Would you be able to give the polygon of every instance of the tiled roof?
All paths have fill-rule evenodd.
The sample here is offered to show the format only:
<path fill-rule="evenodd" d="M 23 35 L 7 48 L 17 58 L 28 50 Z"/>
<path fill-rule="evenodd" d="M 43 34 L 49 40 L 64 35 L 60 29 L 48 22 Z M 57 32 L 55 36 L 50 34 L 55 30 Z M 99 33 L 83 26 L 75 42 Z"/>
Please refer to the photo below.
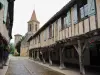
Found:
<path fill-rule="evenodd" d="M 34 21 L 39 22 L 37 19 L 36 14 L 34 9 L 30 20 L 30 21 Z"/>

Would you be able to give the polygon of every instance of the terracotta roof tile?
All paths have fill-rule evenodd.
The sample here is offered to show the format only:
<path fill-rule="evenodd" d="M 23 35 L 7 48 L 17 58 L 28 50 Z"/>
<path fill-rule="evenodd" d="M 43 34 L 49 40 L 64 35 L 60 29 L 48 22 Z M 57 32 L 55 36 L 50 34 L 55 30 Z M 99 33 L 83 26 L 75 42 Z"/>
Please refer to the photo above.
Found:
<path fill-rule="evenodd" d="M 34 9 L 30 20 L 30 21 L 34 21 L 39 22 L 37 19 L 36 14 Z"/>

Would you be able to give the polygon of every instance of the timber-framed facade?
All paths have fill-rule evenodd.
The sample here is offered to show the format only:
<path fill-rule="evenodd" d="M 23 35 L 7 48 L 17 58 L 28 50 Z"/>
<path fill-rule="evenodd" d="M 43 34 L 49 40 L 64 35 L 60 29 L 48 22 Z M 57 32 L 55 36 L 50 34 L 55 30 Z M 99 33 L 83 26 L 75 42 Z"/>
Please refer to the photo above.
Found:
<path fill-rule="evenodd" d="M 3 66 L 3 61 L 4 51 L 7 46 L 9 49 L 9 45 L 11 38 L 12 40 L 12 32 L 13 22 L 13 18 L 14 14 L 13 16 L 14 12 L 13 13 L 14 9 L 14 1 L 16 0 L 0 0 L 0 67 L 2 70 Z"/>
<path fill-rule="evenodd" d="M 30 43 L 29 50 L 29 57 L 33 58 L 36 60 L 42 60 L 43 62 L 44 63 L 49 62 L 51 66 L 54 62 L 58 62 L 60 64 L 60 68 L 62 69 L 65 68 L 64 62 L 65 63 L 79 64 L 80 66 L 80 72 L 81 74 L 85 74 L 84 66 L 92 66 L 90 65 L 100 66 L 100 60 L 98 60 L 100 57 L 100 46 L 99 48 L 100 42 L 100 0 L 72 0 L 67 4 L 59 11 L 49 20 L 31 37 L 29 38 L 28 42 Z"/>

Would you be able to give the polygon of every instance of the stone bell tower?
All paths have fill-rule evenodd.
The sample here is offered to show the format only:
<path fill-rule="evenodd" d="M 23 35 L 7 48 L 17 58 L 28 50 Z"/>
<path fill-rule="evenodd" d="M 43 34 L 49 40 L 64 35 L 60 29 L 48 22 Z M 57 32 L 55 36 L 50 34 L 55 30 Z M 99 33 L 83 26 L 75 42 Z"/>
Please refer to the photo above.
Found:
<path fill-rule="evenodd" d="M 34 34 L 38 31 L 40 22 L 38 21 L 36 16 L 35 9 L 32 14 L 31 18 L 28 23 L 28 33 L 33 33 Z"/>

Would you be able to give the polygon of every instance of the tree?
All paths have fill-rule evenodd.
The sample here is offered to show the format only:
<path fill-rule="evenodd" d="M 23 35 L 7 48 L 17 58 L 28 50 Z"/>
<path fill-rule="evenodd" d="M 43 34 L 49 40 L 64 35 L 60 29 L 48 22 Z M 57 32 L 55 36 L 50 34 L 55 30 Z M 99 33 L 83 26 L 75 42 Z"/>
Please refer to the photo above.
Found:
<path fill-rule="evenodd" d="M 15 48 L 13 43 L 10 43 L 10 54 L 14 54 Z"/>
<path fill-rule="evenodd" d="M 21 43 L 24 39 L 26 37 L 23 36 L 21 40 L 16 44 L 15 48 L 16 48 L 18 53 L 20 54 Z"/>

